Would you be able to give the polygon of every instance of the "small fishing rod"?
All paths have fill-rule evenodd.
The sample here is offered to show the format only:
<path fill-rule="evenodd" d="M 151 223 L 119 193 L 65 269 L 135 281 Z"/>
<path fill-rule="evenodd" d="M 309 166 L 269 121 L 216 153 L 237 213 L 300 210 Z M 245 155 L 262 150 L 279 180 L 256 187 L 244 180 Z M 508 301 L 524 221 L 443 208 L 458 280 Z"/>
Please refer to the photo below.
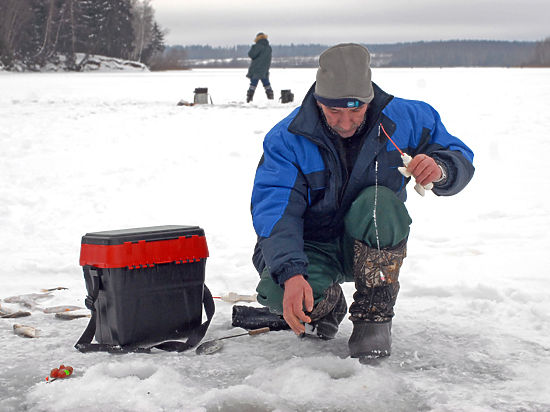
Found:
<path fill-rule="evenodd" d="M 412 160 L 412 157 L 406 153 L 402 151 L 392 139 L 386 131 L 383 125 L 380 122 L 380 127 L 384 134 L 398 151 L 400 153 L 404 166 L 397 168 L 400 173 L 404 176 L 408 178 L 412 175 L 408 170 L 407 167 Z M 414 189 L 422 196 L 424 196 L 426 190 L 431 190 L 433 187 L 433 183 L 428 183 L 427 185 L 423 186 L 416 182 Z"/>

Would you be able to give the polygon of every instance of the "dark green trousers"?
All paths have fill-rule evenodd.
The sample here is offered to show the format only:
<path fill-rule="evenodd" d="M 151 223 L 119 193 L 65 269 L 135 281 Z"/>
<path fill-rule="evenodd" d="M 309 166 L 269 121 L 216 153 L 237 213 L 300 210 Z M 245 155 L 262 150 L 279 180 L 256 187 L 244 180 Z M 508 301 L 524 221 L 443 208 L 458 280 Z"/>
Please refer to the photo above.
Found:
<path fill-rule="evenodd" d="M 353 273 L 353 247 L 354 239 L 359 240 L 374 248 L 378 248 L 376 228 L 378 228 L 378 240 L 380 248 L 395 246 L 409 235 L 409 227 L 412 221 L 403 202 L 397 198 L 393 191 L 383 186 L 372 186 L 363 190 L 352 204 L 345 218 L 345 233 L 334 241 L 326 242 L 304 241 L 304 250 L 308 259 L 308 267 L 307 280 L 312 288 L 315 304 L 324 298 L 326 289 L 334 283 L 341 283 L 354 280 Z M 273 281 L 266 268 L 260 276 L 260 281 L 256 289 L 259 303 L 270 308 L 275 313 L 282 313 L 283 288 Z M 376 203 L 376 225 L 374 219 L 375 201 Z"/>

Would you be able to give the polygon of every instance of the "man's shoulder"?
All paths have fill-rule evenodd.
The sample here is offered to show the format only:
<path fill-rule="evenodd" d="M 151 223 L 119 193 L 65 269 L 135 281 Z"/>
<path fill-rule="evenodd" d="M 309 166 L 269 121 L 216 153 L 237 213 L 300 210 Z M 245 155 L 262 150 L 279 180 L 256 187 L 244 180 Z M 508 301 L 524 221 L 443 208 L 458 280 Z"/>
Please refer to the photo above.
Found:
<path fill-rule="evenodd" d="M 435 109 L 429 104 L 423 101 L 394 97 L 381 112 L 395 122 L 399 123 L 404 121 L 423 124 L 424 125 L 432 124 L 434 120 L 438 115 Z"/>
<path fill-rule="evenodd" d="M 385 110 L 395 110 L 424 111 L 429 110 L 427 111 L 433 110 L 432 106 L 426 102 L 420 100 L 408 99 L 394 96 L 390 102 L 386 106 Z"/>
<path fill-rule="evenodd" d="M 299 112 L 301 107 L 299 106 L 293 110 L 290 114 L 276 124 L 267 134 L 264 141 L 269 144 L 281 144 L 290 148 L 315 146 L 314 143 L 302 135 L 293 133 L 289 129 L 290 124 L 294 121 Z"/>
<path fill-rule="evenodd" d="M 284 118 L 277 123 L 270 131 L 267 135 L 266 138 L 274 134 L 287 136 L 296 136 L 288 130 L 289 126 L 294 119 L 298 113 L 301 107 L 297 107 L 289 114 Z"/>

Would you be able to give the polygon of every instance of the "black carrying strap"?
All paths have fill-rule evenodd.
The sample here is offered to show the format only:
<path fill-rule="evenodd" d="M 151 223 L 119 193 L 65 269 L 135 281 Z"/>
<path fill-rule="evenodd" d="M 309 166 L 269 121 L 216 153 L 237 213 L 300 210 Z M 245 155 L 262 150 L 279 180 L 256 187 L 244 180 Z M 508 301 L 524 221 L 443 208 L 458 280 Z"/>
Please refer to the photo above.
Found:
<path fill-rule="evenodd" d="M 211 293 L 205 284 L 204 286 L 203 293 L 203 304 L 207 318 L 207 320 L 198 327 L 192 330 L 185 342 L 179 341 L 166 341 L 153 346 L 148 349 L 155 348 L 172 352 L 182 352 L 196 346 L 202 339 L 205 335 L 215 312 L 215 304 Z"/>
<path fill-rule="evenodd" d="M 213 298 L 208 288 L 204 285 L 202 302 L 204 307 L 207 320 L 188 334 L 186 341 L 167 341 L 148 347 L 142 347 L 134 345 L 126 345 L 92 344 L 96 329 L 97 312 L 94 304 L 98 296 L 100 279 L 97 272 L 94 268 L 84 267 L 84 274 L 86 285 L 92 285 L 85 300 L 86 307 L 91 310 L 91 318 L 85 330 L 80 338 L 75 345 L 76 349 L 83 353 L 90 352 L 131 353 L 150 353 L 153 348 L 174 352 L 182 352 L 191 348 L 198 344 L 205 335 L 215 312 L 215 306 Z"/>

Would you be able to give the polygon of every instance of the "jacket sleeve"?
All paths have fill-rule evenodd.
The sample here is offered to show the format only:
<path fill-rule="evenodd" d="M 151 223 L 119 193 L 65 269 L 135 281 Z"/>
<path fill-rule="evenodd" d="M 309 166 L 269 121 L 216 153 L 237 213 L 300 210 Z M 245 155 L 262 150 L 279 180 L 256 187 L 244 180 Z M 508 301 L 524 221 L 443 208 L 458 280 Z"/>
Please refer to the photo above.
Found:
<path fill-rule="evenodd" d="M 261 51 L 261 49 L 260 45 L 256 44 L 254 44 L 250 49 L 248 53 L 249 58 L 254 59 L 258 57 Z"/>
<path fill-rule="evenodd" d="M 453 195 L 461 191 L 469 182 L 473 176 L 475 170 L 473 164 L 473 153 L 471 149 L 459 139 L 448 132 L 443 124 L 437 111 L 425 103 L 421 103 L 422 114 L 417 119 L 422 118 L 421 125 L 423 129 L 416 132 L 420 137 L 417 148 L 414 154 L 424 153 L 435 159 L 437 163 L 444 167 L 447 177 L 441 182 L 434 184 L 433 192 L 437 195 L 442 196 L 448 196 Z"/>
<path fill-rule="evenodd" d="M 304 177 L 297 164 L 295 152 L 285 139 L 285 132 L 273 129 L 266 137 L 264 141 L 264 153 L 256 172 L 254 183 L 251 208 L 254 227 L 259 239 L 258 244 L 265 264 L 269 272 L 276 283 L 283 285 L 286 280 L 298 274 L 302 274 L 307 277 L 307 258 L 304 252 L 303 229 L 303 216 L 307 202 L 307 191 Z"/>

